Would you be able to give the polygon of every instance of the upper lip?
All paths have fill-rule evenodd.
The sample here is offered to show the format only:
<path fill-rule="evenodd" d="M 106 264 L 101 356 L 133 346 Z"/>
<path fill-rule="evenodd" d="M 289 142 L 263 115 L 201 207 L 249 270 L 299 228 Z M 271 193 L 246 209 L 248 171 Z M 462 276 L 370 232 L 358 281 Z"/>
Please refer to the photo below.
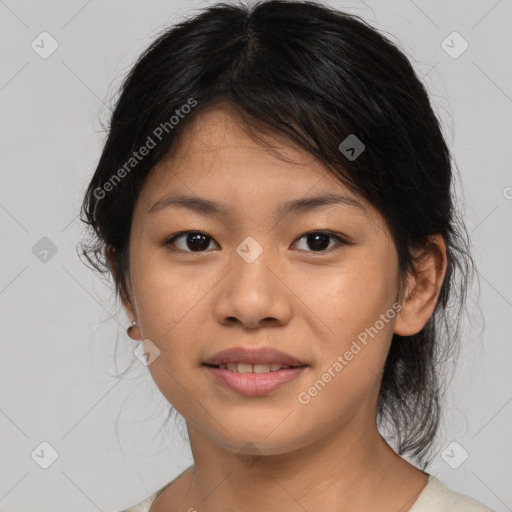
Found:
<path fill-rule="evenodd" d="M 279 363 L 282 365 L 307 365 L 288 354 L 270 347 L 255 348 L 235 347 L 218 352 L 206 360 L 204 364 L 217 365 L 231 363 L 262 364 Z"/>

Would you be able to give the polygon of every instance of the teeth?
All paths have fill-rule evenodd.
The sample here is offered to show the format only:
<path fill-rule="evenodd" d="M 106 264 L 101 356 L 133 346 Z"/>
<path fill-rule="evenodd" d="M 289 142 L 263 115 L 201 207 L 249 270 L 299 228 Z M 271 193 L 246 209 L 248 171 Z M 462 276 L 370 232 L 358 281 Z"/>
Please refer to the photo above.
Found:
<path fill-rule="evenodd" d="M 240 373 L 251 373 L 253 370 L 253 365 L 249 364 L 242 363 L 238 363 L 237 366 L 237 371 Z"/>
<path fill-rule="evenodd" d="M 228 363 L 226 364 L 220 364 L 218 368 L 241 373 L 257 373 L 255 374 L 266 373 L 272 371 L 276 371 L 282 369 L 287 369 L 293 367 L 289 365 L 282 365 L 279 363 L 261 364 L 257 364 L 253 365 L 245 363 Z"/>
<path fill-rule="evenodd" d="M 270 364 L 255 364 L 253 367 L 253 372 L 259 374 L 259 373 L 263 373 L 270 372 Z"/>

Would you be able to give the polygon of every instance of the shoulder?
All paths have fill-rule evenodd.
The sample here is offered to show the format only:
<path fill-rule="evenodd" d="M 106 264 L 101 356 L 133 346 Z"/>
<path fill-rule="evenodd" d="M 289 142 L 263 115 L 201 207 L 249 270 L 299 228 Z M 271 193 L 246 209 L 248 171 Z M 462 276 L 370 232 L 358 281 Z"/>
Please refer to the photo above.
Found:
<path fill-rule="evenodd" d="M 455 492 L 451 490 L 442 482 L 431 474 L 427 485 L 423 490 L 409 512 L 496 512 L 476 500 L 466 495 Z M 151 505 L 156 498 L 171 482 L 152 494 L 142 502 L 120 512 L 149 512 Z"/>
<path fill-rule="evenodd" d="M 495 512 L 476 500 L 463 494 L 452 491 L 442 482 L 431 474 L 428 483 L 421 493 L 409 512 Z"/>

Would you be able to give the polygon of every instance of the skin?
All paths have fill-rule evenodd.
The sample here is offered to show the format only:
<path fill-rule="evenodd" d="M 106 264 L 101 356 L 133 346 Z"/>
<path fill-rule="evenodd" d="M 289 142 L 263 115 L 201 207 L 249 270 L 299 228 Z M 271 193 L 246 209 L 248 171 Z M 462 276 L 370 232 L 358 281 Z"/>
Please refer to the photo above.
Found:
<path fill-rule="evenodd" d="M 433 312 L 446 269 L 446 251 L 442 236 L 433 237 L 433 248 L 425 254 L 416 276 L 409 276 L 401 308 L 331 381 L 306 405 L 297 400 L 298 393 L 308 390 L 366 328 L 371 326 L 396 303 L 398 264 L 396 249 L 379 213 L 368 203 L 353 194 L 317 160 L 282 136 L 264 136 L 271 149 L 252 139 L 227 104 L 203 111 L 187 128 L 174 151 L 153 169 L 137 200 L 132 221 L 130 244 L 130 297 L 121 297 L 127 314 L 139 324 L 129 332 L 134 340 L 150 339 L 161 352 L 148 369 L 162 393 L 186 420 L 195 465 L 175 479 L 153 503 L 150 512 L 197 510 L 207 512 L 239 510 L 334 511 L 368 512 L 378 503 L 380 512 L 407 512 L 427 483 L 428 476 L 394 452 L 377 430 L 376 417 L 379 383 L 393 333 L 410 336 L 421 330 Z M 300 376 L 266 395 L 250 398 L 219 385 L 201 363 L 218 351 L 235 346 L 276 347 L 309 365 Z M 284 201 L 332 191 L 358 200 L 367 211 L 341 204 L 331 205 L 274 219 L 273 212 Z M 179 193 L 206 198 L 233 208 L 230 217 L 206 215 L 180 207 L 169 207 L 149 215 L 150 206 L 171 193 Z M 186 235 L 175 241 L 175 251 L 163 241 L 184 230 L 199 230 L 208 234 L 203 252 L 186 244 Z M 304 235 L 323 228 L 350 241 L 350 246 L 328 237 L 325 250 L 316 250 Z M 264 251 L 249 264 L 235 250 L 247 236 L 253 237 Z M 254 456 L 243 461 L 239 454 Z"/>

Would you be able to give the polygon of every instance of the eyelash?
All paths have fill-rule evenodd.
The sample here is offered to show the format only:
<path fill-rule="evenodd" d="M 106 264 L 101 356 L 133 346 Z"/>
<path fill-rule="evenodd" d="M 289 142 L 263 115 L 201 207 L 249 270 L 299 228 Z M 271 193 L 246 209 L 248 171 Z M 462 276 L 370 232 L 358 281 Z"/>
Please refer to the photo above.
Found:
<path fill-rule="evenodd" d="M 201 234 L 210 239 L 211 240 L 215 240 L 205 232 L 194 230 L 191 231 L 183 231 L 176 234 L 172 236 L 164 241 L 164 245 L 168 247 L 172 250 L 177 252 L 181 251 L 182 252 L 194 254 L 201 254 L 207 251 L 194 251 L 179 249 L 173 247 L 174 242 L 181 237 L 192 233 L 197 234 Z M 313 230 L 304 234 L 295 240 L 300 240 L 306 237 L 311 234 L 318 234 L 327 235 L 334 238 L 338 241 L 338 245 L 349 245 L 351 244 L 339 235 L 327 230 Z M 329 249 L 325 249 L 320 251 L 305 251 L 317 254 L 324 254 L 330 252 L 337 247 L 335 246 Z"/>

